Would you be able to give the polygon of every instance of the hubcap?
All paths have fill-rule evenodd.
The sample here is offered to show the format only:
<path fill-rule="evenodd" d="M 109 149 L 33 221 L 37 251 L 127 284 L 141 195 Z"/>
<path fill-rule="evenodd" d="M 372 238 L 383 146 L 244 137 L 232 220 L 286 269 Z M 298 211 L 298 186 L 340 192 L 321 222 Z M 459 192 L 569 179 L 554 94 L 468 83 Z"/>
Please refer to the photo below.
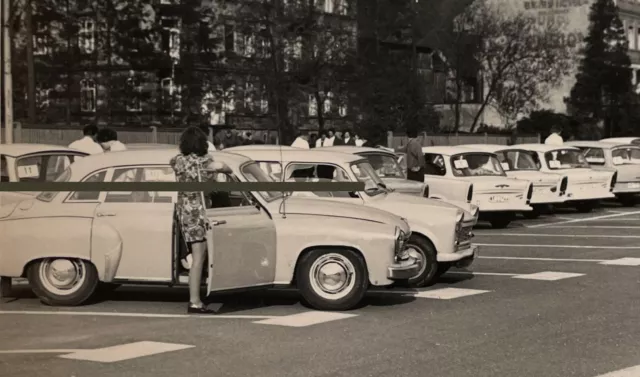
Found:
<path fill-rule="evenodd" d="M 415 259 L 419 267 L 419 272 L 415 275 L 418 276 L 423 273 L 426 268 L 425 258 L 424 257 L 422 253 L 413 245 L 407 245 L 407 250 L 410 256 Z"/>
<path fill-rule="evenodd" d="M 69 295 L 75 292 L 81 287 L 85 280 L 86 276 L 83 263 L 77 260 L 61 259 L 48 259 L 40 264 L 39 273 L 40 279 L 43 285 L 48 291 L 57 295 Z"/>
<path fill-rule="evenodd" d="M 347 296 L 352 290 L 355 285 L 355 267 L 347 258 L 340 254 L 333 253 L 324 255 L 317 259 L 310 268 L 310 282 L 316 294 L 326 299 L 336 300 Z"/>

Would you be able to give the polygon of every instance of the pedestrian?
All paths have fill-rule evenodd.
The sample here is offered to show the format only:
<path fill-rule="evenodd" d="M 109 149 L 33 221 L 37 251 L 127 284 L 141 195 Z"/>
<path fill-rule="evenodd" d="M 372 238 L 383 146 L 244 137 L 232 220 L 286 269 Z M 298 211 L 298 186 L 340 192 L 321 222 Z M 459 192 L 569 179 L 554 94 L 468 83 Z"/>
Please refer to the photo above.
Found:
<path fill-rule="evenodd" d="M 208 221 L 206 211 L 206 206 L 203 192 L 178 192 L 176 212 L 183 237 L 188 246 L 192 261 L 189 270 L 189 293 L 190 297 L 187 312 L 191 314 L 216 314 L 216 312 L 207 308 L 202 301 L 200 295 L 202 276 L 206 254 L 206 241 Z M 181 136 L 179 147 L 180 153 L 170 160 L 170 164 L 175 174 L 177 182 L 205 182 L 213 179 L 217 173 L 230 173 L 229 169 L 223 164 L 215 162 L 213 156 L 208 153 L 207 137 L 199 127 L 188 127 Z"/>
<path fill-rule="evenodd" d="M 398 148 L 397 150 L 406 154 L 407 176 L 408 179 L 413 181 L 424 182 L 425 159 L 422 150 L 422 144 L 417 139 L 418 134 L 416 129 L 410 129 L 407 133 L 409 140 L 406 146 Z"/>
<path fill-rule="evenodd" d="M 96 136 L 96 140 L 102 147 L 105 152 L 110 152 L 123 151 L 127 150 L 126 146 L 118 140 L 118 136 L 116 131 L 110 128 L 104 128 L 99 130 Z"/>
<path fill-rule="evenodd" d="M 544 143 L 548 145 L 563 145 L 563 139 L 561 135 L 562 129 L 561 127 L 557 125 L 553 125 L 551 129 L 551 134 L 546 138 Z"/>
<path fill-rule="evenodd" d="M 310 148 L 316 148 L 317 136 L 317 134 L 316 133 L 312 133 L 309 138 L 309 139 L 308 143 Z"/>
<path fill-rule="evenodd" d="M 74 149 L 90 154 L 99 154 L 104 153 L 104 151 L 100 144 L 96 143 L 96 136 L 99 131 L 98 127 L 94 125 L 86 125 L 83 129 L 83 136 L 82 138 L 71 143 L 68 147 Z"/>
<path fill-rule="evenodd" d="M 333 146 L 335 142 L 336 137 L 334 128 L 330 128 L 327 133 L 328 136 L 324 139 L 323 146 L 327 147 L 328 146 Z"/>
<path fill-rule="evenodd" d="M 327 138 L 327 136 L 325 132 L 320 133 L 319 139 L 318 137 L 315 143 L 315 147 L 318 148 L 325 146 L 325 142 Z"/>
<path fill-rule="evenodd" d="M 334 140 L 332 145 L 338 146 L 340 145 L 344 145 L 344 141 L 341 133 L 335 132 L 334 135 Z"/>
<path fill-rule="evenodd" d="M 226 128 L 224 135 L 222 136 L 221 143 L 221 149 L 229 148 L 232 147 L 237 146 L 240 144 L 238 138 L 238 137 L 232 129 L 228 128 L 227 130 Z"/>
<path fill-rule="evenodd" d="M 306 149 L 310 149 L 309 143 L 308 140 L 308 135 L 307 135 L 303 133 L 299 133 L 298 137 L 295 139 L 291 146 L 293 147 Z"/>
<path fill-rule="evenodd" d="M 343 138 L 344 145 L 348 145 L 355 146 L 355 139 L 353 138 L 348 130 L 345 130 L 343 134 L 344 137 Z"/>
<path fill-rule="evenodd" d="M 210 141 L 209 142 L 209 137 L 210 127 L 207 125 L 201 125 L 200 128 L 201 131 L 206 135 L 207 139 L 208 149 L 208 153 L 211 153 L 217 151 L 217 150 L 214 144 Z"/>
<path fill-rule="evenodd" d="M 360 147 L 364 145 L 366 142 L 366 140 L 361 138 L 358 134 L 355 134 L 355 145 Z"/>

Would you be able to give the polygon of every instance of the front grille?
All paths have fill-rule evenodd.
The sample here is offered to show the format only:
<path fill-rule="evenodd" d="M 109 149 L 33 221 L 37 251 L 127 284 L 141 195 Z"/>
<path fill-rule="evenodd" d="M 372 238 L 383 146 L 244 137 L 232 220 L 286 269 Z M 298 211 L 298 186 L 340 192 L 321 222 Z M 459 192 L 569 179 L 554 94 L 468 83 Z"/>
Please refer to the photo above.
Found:
<path fill-rule="evenodd" d="M 471 243 L 471 239 L 473 238 L 472 227 L 473 226 L 464 226 L 457 232 L 456 237 L 456 250 L 466 249 Z"/>

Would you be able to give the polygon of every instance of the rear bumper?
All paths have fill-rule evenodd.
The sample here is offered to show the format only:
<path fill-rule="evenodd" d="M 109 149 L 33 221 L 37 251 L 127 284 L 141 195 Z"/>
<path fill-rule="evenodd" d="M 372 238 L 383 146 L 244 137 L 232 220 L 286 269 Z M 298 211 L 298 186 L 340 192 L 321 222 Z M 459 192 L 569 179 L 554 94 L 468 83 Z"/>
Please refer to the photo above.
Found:
<path fill-rule="evenodd" d="M 387 278 L 391 280 L 404 280 L 409 279 L 415 276 L 419 271 L 420 266 L 418 264 L 417 260 L 413 258 L 406 259 L 408 260 L 395 263 L 388 267 Z"/>
<path fill-rule="evenodd" d="M 450 262 L 467 261 L 469 262 L 467 266 L 470 265 L 477 256 L 479 252 L 479 246 L 471 244 L 469 248 L 453 253 L 437 253 L 437 262 Z"/>
<path fill-rule="evenodd" d="M 587 190 L 583 191 L 575 191 L 567 193 L 566 197 L 565 202 L 570 202 L 590 200 L 596 200 L 613 198 L 615 197 L 614 193 L 608 191 L 606 192 L 600 190 L 598 191 L 592 191 Z"/>
<path fill-rule="evenodd" d="M 493 205 L 480 206 L 480 213 L 501 212 L 520 212 L 531 211 L 532 207 L 528 205 L 523 204 L 515 205 L 507 205 L 491 204 Z"/>
<path fill-rule="evenodd" d="M 640 182 L 624 182 L 622 183 L 617 183 L 614 187 L 613 193 L 617 195 L 620 194 L 636 194 L 640 193 Z"/>
<path fill-rule="evenodd" d="M 550 204 L 561 203 L 565 201 L 566 195 L 560 196 L 558 192 L 551 192 L 548 187 L 543 191 L 535 191 L 535 188 L 531 199 L 530 204 Z"/>

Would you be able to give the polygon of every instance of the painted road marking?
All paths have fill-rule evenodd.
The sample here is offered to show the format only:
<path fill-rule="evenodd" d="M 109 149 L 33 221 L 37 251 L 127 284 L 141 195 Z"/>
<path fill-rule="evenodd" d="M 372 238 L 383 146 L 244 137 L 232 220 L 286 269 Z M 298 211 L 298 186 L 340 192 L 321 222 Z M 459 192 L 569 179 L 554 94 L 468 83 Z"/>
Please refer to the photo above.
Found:
<path fill-rule="evenodd" d="M 529 237 L 551 237 L 574 238 L 578 237 L 581 238 L 624 238 L 639 239 L 640 237 L 639 235 L 577 235 L 555 234 L 529 233 L 481 233 L 476 236 L 506 236 Z"/>
<path fill-rule="evenodd" d="M 485 272 L 465 271 L 449 271 L 448 274 L 454 274 L 469 275 L 490 276 L 515 276 L 519 274 L 507 273 L 501 273 Z"/>
<path fill-rule="evenodd" d="M 622 258 L 613 260 L 609 260 L 601 262 L 600 264 L 606 265 L 627 266 L 640 266 L 640 258 L 625 257 L 627 258 Z"/>
<path fill-rule="evenodd" d="M 640 226 L 616 226 L 596 225 L 591 225 L 587 226 L 564 226 L 560 228 L 585 229 L 592 229 L 596 228 L 601 229 L 640 229 Z"/>
<path fill-rule="evenodd" d="M 486 259 L 493 259 L 514 260 L 518 260 L 541 261 L 548 261 L 571 262 L 607 262 L 618 261 L 616 260 L 590 259 L 573 259 L 551 258 L 547 258 L 525 257 L 514 257 L 492 256 L 480 256 L 477 258 Z M 630 259 L 636 259 L 635 257 Z"/>
<path fill-rule="evenodd" d="M 636 377 L 640 376 L 640 365 L 637 365 L 632 367 L 615 371 L 597 376 L 595 377 Z"/>
<path fill-rule="evenodd" d="M 201 315 L 179 314 L 166 314 L 144 313 L 132 313 L 110 312 L 94 312 L 72 311 L 57 311 L 52 310 L 48 311 L 0 311 L 0 315 L 49 315 L 72 316 L 94 316 L 117 317 L 128 317 L 151 318 L 192 318 L 223 319 L 265 319 L 276 318 L 276 316 L 256 315 Z"/>
<path fill-rule="evenodd" d="M 292 327 L 305 327 L 327 322 L 345 319 L 358 316 L 355 314 L 350 314 L 330 312 L 314 311 L 307 312 L 291 315 L 275 317 L 270 319 L 254 322 L 255 324 L 272 325 Z"/>
<path fill-rule="evenodd" d="M 84 351 L 80 349 L 49 349 L 51 350 L 43 349 L 34 349 L 32 350 L 0 350 L 0 354 L 38 354 L 49 353 L 64 354 L 77 352 Z"/>
<path fill-rule="evenodd" d="M 599 216 L 570 220 L 558 222 L 549 223 L 532 225 L 528 226 L 528 228 L 535 228 L 551 226 L 555 225 L 582 222 L 598 220 L 607 219 L 640 214 L 640 211 L 633 211 L 635 212 L 630 212 L 618 214 L 614 214 Z"/>
<path fill-rule="evenodd" d="M 412 295 L 415 297 L 422 298 L 438 299 L 441 300 L 449 300 L 468 296 L 491 292 L 487 290 L 468 289 L 456 288 L 443 288 L 441 289 L 437 289 L 418 292 Z"/>
<path fill-rule="evenodd" d="M 539 248 L 569 248 L 592 249 L 618 249 L 635 250 L 640 249 L 640 246 L 593 246 L 571 245 L 556 245 L 534 244 L 496 244 L 474 243 L 478 246 L 501 247 L 516 247 Z"/>
<path fill-rule="evenodd" d="M 583 276 L 586 274 L 573 273 L 557 272 L 550 271 L 541 272 L 530 274 L 525 274 L 512 277 L 518 279 L 537 280 L 550 281 L 554 281 L 576 277 Z"/>
<path fill-rule="evenodd" d="M 177 344 L 146 341 L 137 342 L 109 347 L 90 350 L 83 350 L 58 357 L 62 358 L 76 360 L 91 361 L 105 363 L 111 363 L 163 353 L 177 351 L 195 347 L 192 345 Z"/>

